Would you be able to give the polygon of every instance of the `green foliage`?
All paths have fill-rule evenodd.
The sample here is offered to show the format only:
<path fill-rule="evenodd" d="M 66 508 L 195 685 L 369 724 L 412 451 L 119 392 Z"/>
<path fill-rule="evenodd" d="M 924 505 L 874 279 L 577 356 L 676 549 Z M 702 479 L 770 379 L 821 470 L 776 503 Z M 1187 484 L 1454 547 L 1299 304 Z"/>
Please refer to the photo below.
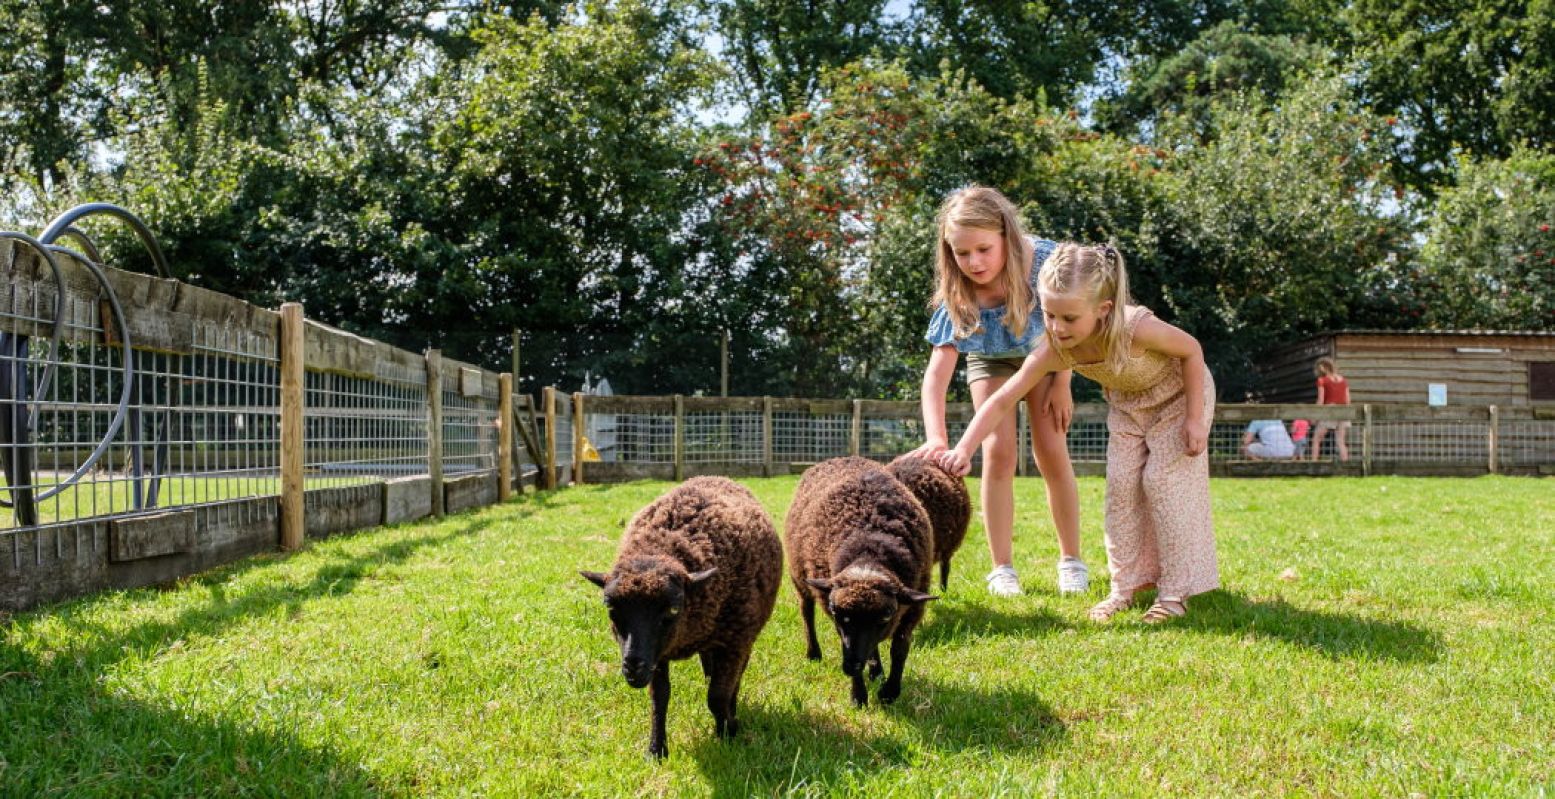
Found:
<path fill-rule="evenodd" d="M 1192 130 L 1166 133 L 1178 154 L 1162 180 L 1172 239 L 1192 255 L 1158 278 L 1163 300 L 1187 327 L 1212 343 L 1223 395 L 1237 397 L 1253 384 L 1253 358 L 1280 340 L 1343 326 L 1372 285 L 1370 273 L 1407 242 L 1409 229 L 1402 218 L 1383 210 L 1397 192 L 1388 182 L 1387 157 L 1392 145 L 1393 126 L 1359 108 L 1348 96 L 1344 78 L 1336 75 L 1315 79 L 1283 96 L 1274 108 L 1247 96 L 1211 106 L 1211 139 L 1203 144 Z"/>
<path fill-rule="evenodd" d="M 1422 186 L 1431 187 L 1452 183 L 1459 153 L 1478 158 L 1506 158 L 1520 141 L 1542 149 L 1555 145 L 1555 4 L 1542 1 L 1500 0 L 1472 3 L 1442 2 L 1438 0 L 1354 0 L 1345 18 L 1359 47 L 1355 53 L 1367 68 L 1361 76 L 1365 97 L 1379 113 L 1400 115 L 1411 134 L 1399 155 L 1400 173 Z"/>
<path fill-rule="evenodd" d="M 1001 188 L 1043 237 L 1116 242 L 1129 258 L 1137 298 L 1202 339 L 1227 397 L 1252 390 L 1252 366 L 1264 346 L 1330 327 L 1549 326 L 1545 224 L 1555 42 L 1550 2 L 1465 5 L 1361 0 L 1156 1 L 1109 7 L 1060 0 L 1015 4 L 978 0 L 854 1 L 816 5 L 780 0 L 626 0 L 567 6 L 548 0 L 294 4 L 185 0 L 151 5 L 0 1 L 0 27 L 13 34 L 0 64 L 0 220 L 30 231 L 77 201 L 114 200 L 149 219 L 181 278 L 264 305 L 300 299 L 311 317 L 411 349 L 438 346 L 452 357 L 506 369 L 510 328 L 524 330 L 524 390 L 606 374 L 620 390 L 644 393 L 712 391 L 718 385 L 718 338 L 730 332 L 733 393 L 914 397 L 927 349 L 920 340 L 931 287 L 934 211 L 946 192 L 972 182 Z M 95 228 L 114 263 L 148 269 L 137 241 L 106 225 Z"/>
<path fill-rule="evenodd" d="M 943 194 L 958 186 L 1014 174 L 1022 160 L 1057 143 L 1057 135 L 1033 124 L 1030 104 L 1000 101 L 958 72 L 927 79 L 911 76 L 904 62 L 865 61 L 823 75 L 824 98 L 816 108 L 773 120 L 768 136 L 738 137 L 718 142 L 698 160 L 722 185 L 717 221 L 737 248 L 736 261 L 781 292 L 755 322 L 780 339 L 771 360 L 790 381 L 779 386 L 802 395 L 836 395 L 840 392 L 916 393 L 916 373 L 928 351 L 921 338 L 932 288 L 933 214 Z"/>
<path fill-rule="evenodd" d="M 1482 327 L 1499 329 L 1544 330 L 1555 328 L 1555 155 L 1519 148 L 1508 159 L 1466 161 L 1460 168 L 1458 185 L 1441 193 L 1420 258 L 1427 302 L 1423 321 L 1436 328 Z"/>
<path fill-rule="evenodd" d="M 1135 130 L 1141 123 L 1161 121 L 1165 117 L 1183 117 L 1206 125 L 1212 103 L 1245 93 L 1256 93 L 1273 103 L 1289 86 L 1306 78 L 1311 69 L 1320 69 L 1327 58 L 1325 51 L 1290 35 L 1252 33 L 1235 21 L 1227 20 L 1205 31 L 1187 47 L 1160 60 L 1140 62 L 1138 71 L 1120 97 L 1097 110 L 1103 126 L 1117 130 Z"/>
<path fill-rule="evenodd" d="M 764 119 L 800 112 L 812 106 L 822 90 L 820 77 L 828 69 L 840 67 L 870 55 L 895 48 L 899 38 L 894 25 L 884 19 L 886 0 L 834 0 L 825 4 L 795 0 L 701 0 L 702 12 L 711 18 L 732 77 L 731 100 L 747 105 L 753 118 Z"/>

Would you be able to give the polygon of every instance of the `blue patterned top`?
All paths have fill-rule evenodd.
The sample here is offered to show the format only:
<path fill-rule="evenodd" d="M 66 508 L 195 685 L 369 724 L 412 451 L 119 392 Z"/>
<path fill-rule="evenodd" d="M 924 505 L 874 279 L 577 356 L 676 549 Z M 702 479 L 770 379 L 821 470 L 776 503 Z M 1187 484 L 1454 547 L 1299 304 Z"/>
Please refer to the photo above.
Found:
<path fill-rule="evenodd" d="M 954 345 L 958 352 L 974 354 L 991 358 L 1025 357 L 1033 350 L 1044 330 L 1042 311 L 1039 303 L 1034 303 L 1024 334 L 1017 339 L 1004 324 L 1006 306 L 980 309 L 979 327 L 966 338 L 958 339 L 948 309 L 943 303 L 932 315 L 925 338 L 932 346 Z M 1041 265 L 1057 247 L 1057 242 L 1035 238 L 1029 280 L 1034 298 L 1036 293 L 1038 271 Z"/>

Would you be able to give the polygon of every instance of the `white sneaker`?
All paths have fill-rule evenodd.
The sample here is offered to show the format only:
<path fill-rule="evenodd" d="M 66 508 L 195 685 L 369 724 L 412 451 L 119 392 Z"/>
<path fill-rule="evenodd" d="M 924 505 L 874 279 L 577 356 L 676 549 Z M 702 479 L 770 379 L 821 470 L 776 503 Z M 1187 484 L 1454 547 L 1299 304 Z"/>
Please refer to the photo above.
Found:
<path fill-rule="evenodd" d="M 1065 557 L 1060 559 L 1057 565 L 1059 593 L 1063 595 L 1083 594 L 1087 592 L 1089 587 L 1089 573 L 1088 568 L 1084 562 L 1078 558 L 1072 557 Z"/>
<path fill-rule="evenodd" d="M 1001 565 L 994 568 L 986 577 L 988 591 L 995 596 L 1008 597 L 1022 594 L 1017 574 L 1012 565 Z"/>

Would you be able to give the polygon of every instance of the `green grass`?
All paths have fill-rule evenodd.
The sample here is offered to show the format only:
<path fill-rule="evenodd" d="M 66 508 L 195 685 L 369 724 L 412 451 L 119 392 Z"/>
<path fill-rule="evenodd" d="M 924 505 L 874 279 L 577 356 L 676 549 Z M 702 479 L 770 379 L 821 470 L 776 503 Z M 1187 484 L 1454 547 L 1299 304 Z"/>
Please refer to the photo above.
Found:
<path fill-rule="evenodd" d="M 132 512 L 134 481 L 126 474 L 116 473 L 111 476 L 86 477 L 56 494 L 36 503 L 39 523 L 44 524 Z M 157 508 L 163 508 L 262 496 L 274 496 L 280 494 L 280 479 L 275 477 L 246 477 L 161 477 Z M 373 477 L 349 476 L 309 477 L 305 478 L 306 488 L 336 487 L 380 481 Z M 0 531 L 14 527 L 14 509 L 0 506 Z M 36 494 L 44 493 L 57 483 L 53 477 L 39 479 Z M 0 499 L 11 501 L 11 493 L 0 478 Z M 143 479 L 143 491 L 149 491 L 151 479 Z"/>
<path fill-rule="evenodd" d="M 575 488 L 443 520 L 316 542 L 294 556 L 256 558 L 164 589 L 108 594 L 13 617 L 0 632 L 0 795 L 524 796 L 745 795 L 964 796 L 1550 795 L 1555 792 L 1555 547 L 1555 481 L 1526 479 L 1217 480 L 1214 487 L 1224 590 L 1196 599 L 1186 623 L 1146 629 L 1133 611 L 1103 628 L 1084 622 L 1084 610 L 1106 590 L 1099 580 L 1088 598 L 1057 598 L 1051 587 L 1055 547 L 1038 480 L 1018 481 L 1017 558 L 1030 592 L 1017 600 L 992 600 L 981 586 L 988 559 L 977 528 L 958 557 L 949 593 L 930 607 L 897 706 L 853 709 L 829 629 L 823 663 L 805 661 L 796 601 L 786 583 L 744 683 L 741 736 L 729 743 L 714 739 L 699 668 L 691 661 L 674 665 L 667 761 L 645 759 L 649 701 L 622 681 L 597 592 L 575 570 L 608 567 L 623 523 L 667 484 Z M 1101 567 L 1100 480 L 1082 479 L 1086 557 Z M 795 479 L 747 480 L 780 523 Z"/>

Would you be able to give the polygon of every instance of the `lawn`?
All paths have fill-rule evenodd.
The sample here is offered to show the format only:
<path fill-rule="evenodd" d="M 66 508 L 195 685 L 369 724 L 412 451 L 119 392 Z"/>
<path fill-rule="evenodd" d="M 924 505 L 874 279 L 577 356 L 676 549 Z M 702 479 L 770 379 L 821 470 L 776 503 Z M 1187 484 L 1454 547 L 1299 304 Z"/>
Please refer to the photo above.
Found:
<path fill-rule="evenodd" d="M 647 760 L 648 696 L 625 685 L 597 592 L 575 570 L 608 568 L 623 523 L 667 483 L 577 487 L 445 519 L 320 541 L 289 557 L 260 557 L 161 589 L 107 594 L 13 617 L 0 628 L 0 795 L 524 796 L 923 796 L 1428 795 L 1545 796 L 1555 793 L 1555 480 L 1338 478 L 1216 481 L 1213 487 L 1224 589 L 1193 601 L 1190 618 L 1158 629 L 1140 625 L 1136 610 L 1103 627 L 1085 622 L 1085 609 L 1106 592 L 1100 579 L 1086 598 L 1058 598 L 1051 585 L 1055 548 L 1039 479 L 1018 481 L 1017 561 L 1029 588 L 1025 597 L 996 601 L 981 585 L 988 563 L 978 527 L 958 557 L 950 588 L 920 627 L 899 703 L 853 709 L 828 626 L 822 663 L 805 661 L 796 600 L 786 583 L 745 678 L 738 739 L 715 740 L 699 667 L 688 660 L 673 667 L 667 761 Z M 1101 574 L 1100 479 L 1081 479 L 1086 557 Z M 781 524 L 795 478 L 746 480 Z"/>

